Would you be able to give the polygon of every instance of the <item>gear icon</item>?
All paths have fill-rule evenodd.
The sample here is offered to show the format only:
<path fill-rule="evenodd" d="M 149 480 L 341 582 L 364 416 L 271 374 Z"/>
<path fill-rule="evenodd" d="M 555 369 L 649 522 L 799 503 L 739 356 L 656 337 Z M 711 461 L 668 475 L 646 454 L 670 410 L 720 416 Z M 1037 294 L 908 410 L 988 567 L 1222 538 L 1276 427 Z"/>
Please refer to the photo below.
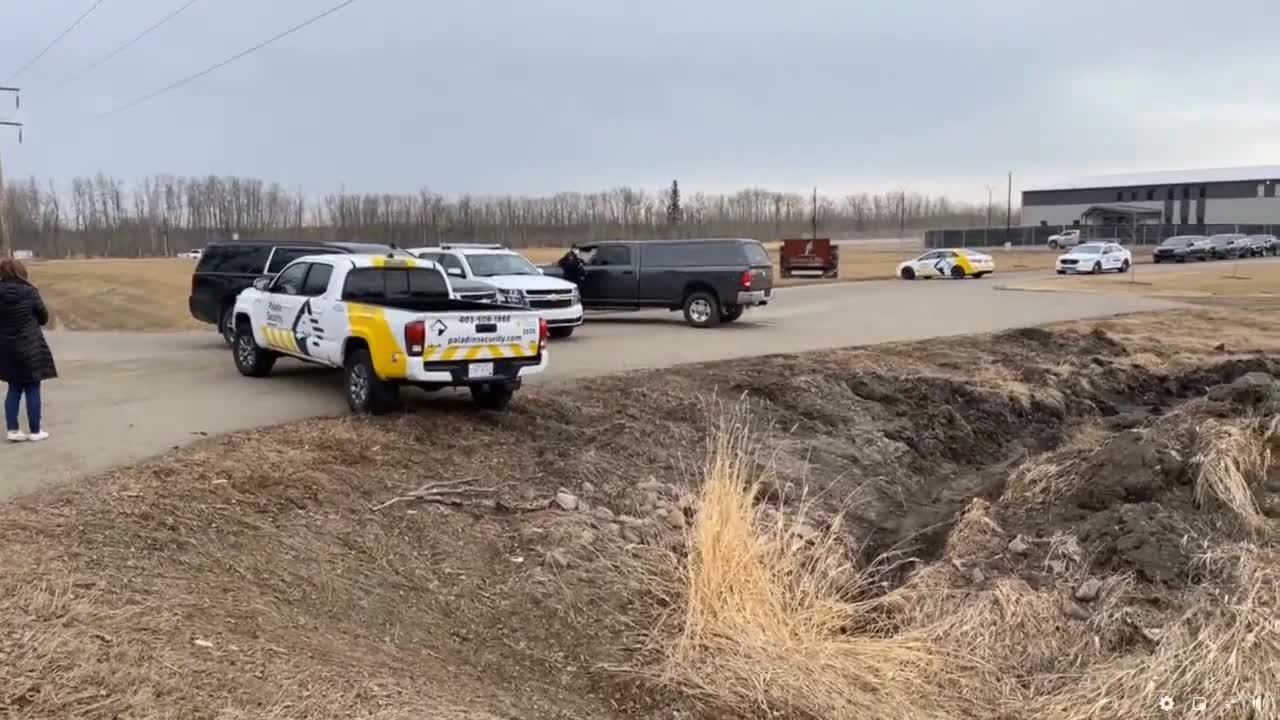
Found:
<path fill-rule="evenodd" d="M 1158 704 L 1159 709 L 1165 712 L 1172 712 L 1175 708 L 1175 703 L 1172 697 L 1164 696 L 1159 699 Z"/>

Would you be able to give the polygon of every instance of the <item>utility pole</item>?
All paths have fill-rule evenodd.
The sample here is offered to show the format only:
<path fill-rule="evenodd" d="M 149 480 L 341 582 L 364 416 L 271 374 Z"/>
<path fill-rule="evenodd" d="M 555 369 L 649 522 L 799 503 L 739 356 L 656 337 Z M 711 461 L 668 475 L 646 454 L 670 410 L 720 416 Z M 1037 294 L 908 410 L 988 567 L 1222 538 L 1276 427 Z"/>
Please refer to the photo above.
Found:
<path fill-rule="evenodd" d="M 7 197 L 4 184 L 3 167 L 2 157 L 0 157 L 0 257 L 11 258 L 13 254 L 12 249 L 12 240 L 8 227 Z M 15 100 L 15 109 L 20 109 L 20 89 L 16 87 L 10 87 L 0 86 L 0 92 L 10 92 L 14 94 Z M 18 134 L 19 142 L 22 142 L 22 123 L 10 121 L 0 121 L 0 126 L 18 127 Z"/>
<path fill-rule="evenodd" d="M 986 217 L 986 225 L 984 231 L 984 238 L 983 247 L 989 247 L 989 231 L 991 226 L 992 216 L 992 199 L 993 187 L 989 185 L 985 186 L 988 193 L 988 199 Z"/>
<path fill-rule="evenodd" d="M 1006 215 L 1006 234 L 1005 238 L 1006 242 L 1010 242 L 1011 228 L 1012 187 L 1012 173 L 1011 170 L 1008 174 L 1008 189 Z"/>
<path fill-rule="evenodd" d="M 905 188 L 900 189 L 900 229 L 899 238 L 900 242 L 905 239 Z"/>
<path fill-rule="evenodd" d="M 811 239 L 817 240 L 818 235 L 818 213 L 817 190 L 816 185 L 813 190 L 812 201 L 811 228 Z"/>

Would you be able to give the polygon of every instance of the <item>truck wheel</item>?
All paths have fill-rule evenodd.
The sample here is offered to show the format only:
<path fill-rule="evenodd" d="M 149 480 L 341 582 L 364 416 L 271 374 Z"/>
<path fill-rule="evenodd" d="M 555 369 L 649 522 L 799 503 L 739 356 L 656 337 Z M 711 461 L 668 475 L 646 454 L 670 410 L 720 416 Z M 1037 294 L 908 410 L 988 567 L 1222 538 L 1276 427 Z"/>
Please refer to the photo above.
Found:
<path fill-rule="evenodd" d="M 964 269 L 958 265 L 951 267 L 950 276 L 954 279 L 961 279 L 965 278 L 966 274 Z"/>
<path fill-rule="evenodd" d="M 559 326 L 549 328 L 549 334 L 551 338 L 558 339 L 567 339 L 573 335 L 575 328 L 574 326 Z"/>
<path fill-rule="evenodd" d="M 1050 240 L 1048 244 L 1049 248 L 1052 249 L 1058 249 L 1059 245 L 1058 241 L 1054 240 Z"/>
<path fill-rule="evenodd" d="M 237 369 L 242 375 L 250 377 L 264 377 L 268 375 L 278 357 L 276 353 L 264 350 L 257 345 L 249 322 L 241 320 L 236 326 L 236 333 L 233 348 L 233 355 Z"/>
<path fill-rule="evenodd" d="M 687 296 L 683 304 L 683 312 L 687 323 L 695 327 L 704 328 L 718 325 L 722 315 L 719 300 L 712 294 L 705 291 L 696 291 Z"/>
<path fill-rule="evenodd" d="M 237 331 L 233 305 L 229 305 L 222 310 L 219 318 L 218 329 L 228 347 L 234 348 L 236 343 Z"/>
<path fill-rule="evenodd" d="M 393 410 L 399 403 L 399 388 L 395 384 L 384 381 L 377 377 L 369 351 L 363 347 L 352 352 L 345 365 L 345 384 L 348 403 L 352 411 L 359 414 L 380 414 Z"/>
<path fill-rule="evenodd" d="M 470 386 L 472 397 L 477 406 L 485 410 L 496 411 L 503 411 L 509 406 L 514 394 L 514 387 L 507 383 L 486 383 L 488 384 L 474 385 Z"/>
<path fill-rule="evenodd" d="M 1130 268 L 1130 262 L 1127 260 L 1123 260 L 1118 271 L 1122 274 L 1128 272 Z"/>
<path fill-rule="evenodd" d="M 725 323 L 730 323 L 735 321 L 743 315 L 745 308 L 743 305 L 728 305 L 723 308 L 721 315 L 721 321 Z"/>
<path fill-rule="evenodd" d="M 916 275 L 913 269 L 909 267 L 902 268 L 901 275 L 902 279 L 907 280 L 915 280 Z"/>

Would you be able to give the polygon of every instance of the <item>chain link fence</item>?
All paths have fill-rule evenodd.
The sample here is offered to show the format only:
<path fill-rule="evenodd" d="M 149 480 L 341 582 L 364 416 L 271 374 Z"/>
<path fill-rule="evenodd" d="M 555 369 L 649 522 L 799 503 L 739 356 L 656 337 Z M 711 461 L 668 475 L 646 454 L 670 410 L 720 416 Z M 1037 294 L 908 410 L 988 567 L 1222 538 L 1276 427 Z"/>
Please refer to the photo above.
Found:
<path fill-rule="evenodd" d="M 1280 234 L 1280 225 L 1252 224 L 1191 224 L 1169 225 L 1148 224 L 1126 225 L 1091 225 L 1064 229 L 1080 231 L 1082 241 L 1107 239 L 1116 240 L 1125 245 L 1156 245 L 1167 238 L 1179 235 L 1209 235 L 1229 233 L 1254 234 Z M 927 249 L 950 247 L 1003 247 L 1006 243 L 1013 247 L 1049 247 L 1050 237 L 1064 231 L 1056 227 L 1026 226 L 1007 229 L 1003 227 L 929 230 L 925 232 L 924 244 Z"/>

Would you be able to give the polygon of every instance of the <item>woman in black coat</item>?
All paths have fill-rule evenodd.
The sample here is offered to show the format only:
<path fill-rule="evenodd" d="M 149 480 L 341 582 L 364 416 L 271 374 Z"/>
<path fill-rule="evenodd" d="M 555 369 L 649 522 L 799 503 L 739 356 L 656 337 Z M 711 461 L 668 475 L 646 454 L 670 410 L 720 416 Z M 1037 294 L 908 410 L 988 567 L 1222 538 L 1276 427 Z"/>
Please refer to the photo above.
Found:
<path fill-rule="evenodd" d="M 8 441 L 45 440 L 50 435 L 41 428 L 41 382 L 58 377 L 53 357 L 41 329 L 50 318 L 38 291 L 28 280 L 26 268 L 18 260 L 4 259 L 0 261 L 0 379 L 9 385 L 4 404 L 7 435 Z M 22 432 L 19 423 L 19 407 L 25 396 L 29 433 Z"/>

